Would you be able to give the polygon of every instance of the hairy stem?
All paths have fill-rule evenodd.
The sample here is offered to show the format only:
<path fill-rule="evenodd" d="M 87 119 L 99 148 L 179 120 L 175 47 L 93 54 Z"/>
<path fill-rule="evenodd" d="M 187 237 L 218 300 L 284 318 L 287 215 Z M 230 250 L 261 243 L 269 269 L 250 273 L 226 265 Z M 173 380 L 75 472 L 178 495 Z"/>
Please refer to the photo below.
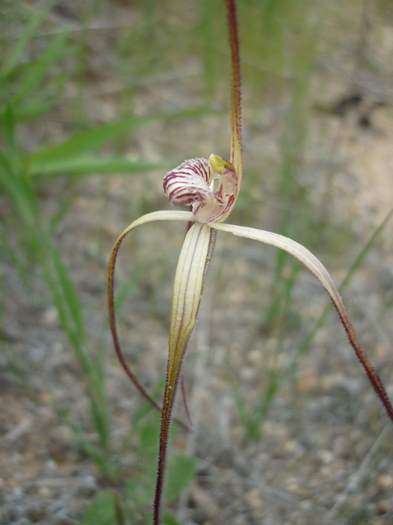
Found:
<path fill-rule="evenodd" d="M 230 161 L 234 166 L 238 176 L 238 188 L 240 188 L 242 173 L 242 154 L 241 149 L 242 145 L 241 132 L 241 85 L 240 62 L 240 54 L 237 15 L 236 0 L 226 0 L 226 5 L 228 21 L 229 40 L 231 52 L 231 65 L 232 69 L 231 90 L 231 144 Z"/>
<path fill-rule="evenodd" d="M 164 393 L 163 408 L 161 414 L 160 441 L 159 448 L 159 457 L 157 470 L 156 485 L 154 500 L 154 508 L 153 525 L 160 525 L 161 509 L 162 494 L 164 483 L 165 469 L 171 419 L 177 386 L 180 368 L 175 372 L 175 375 L 172 374 L 169 366 L 168 367 Z"/>

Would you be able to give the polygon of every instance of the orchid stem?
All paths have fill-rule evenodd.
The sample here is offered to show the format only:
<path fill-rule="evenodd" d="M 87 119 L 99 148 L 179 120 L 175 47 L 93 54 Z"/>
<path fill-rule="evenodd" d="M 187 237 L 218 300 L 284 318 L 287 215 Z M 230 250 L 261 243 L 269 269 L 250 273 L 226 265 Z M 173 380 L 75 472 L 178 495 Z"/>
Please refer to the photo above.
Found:
<path fill-rule="evenodd" d="M 165 469 L 171 419 L 178 381 L 179 370 L 173 380 L 170 377 L 170 372 L 168 369 L 165 385 L 163 406 L 161 414 L 160 440 L 159 447 L 159 454 L 155 492 L 154 501 L 154 510 L 153 525 L 160 525 L 161 507 L 162 495 L 164 483 Z"/>

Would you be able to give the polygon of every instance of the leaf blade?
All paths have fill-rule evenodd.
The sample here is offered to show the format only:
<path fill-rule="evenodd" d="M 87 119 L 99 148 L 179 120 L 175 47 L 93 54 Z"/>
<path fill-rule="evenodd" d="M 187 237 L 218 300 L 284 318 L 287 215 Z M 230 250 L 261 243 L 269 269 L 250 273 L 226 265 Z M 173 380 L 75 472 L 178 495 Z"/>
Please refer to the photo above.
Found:
<path fill-rule="evenodd" d="M 133 174 L 152 171 L 165 167 L 167 163 L 117 157 L 101 158 L 90 156 L 85 156 L 81 157 L 72 157 L 67 159 L 61 158 L 47 162 L 38 160 L 33 158 L 30 162 L 29 169 L 32 176 L 55 176 L 63 174 L 69 176 L 82 176 L 100 174 L 106 175 L 115 174 Z"/>
<path fill-rule="evenodd" d="M 77 132 L 61 143 L 45 147 L 29 155 L 27 159 L 28 163 L 46 163 L 57 162 L 61 159 L 66 160 L 72 157 L 78 157 L 95 150 L 111 140 L 116 139 L 135 129 L 157 122 L 165 120 L 170 120 L 195 116 L 201 116 L 207 111 L 197 108 L 171 113 L 160 113 L 142 117 L 130 116 L 120 118 L 107 123 L 96 126 L 89 129 Z"/>

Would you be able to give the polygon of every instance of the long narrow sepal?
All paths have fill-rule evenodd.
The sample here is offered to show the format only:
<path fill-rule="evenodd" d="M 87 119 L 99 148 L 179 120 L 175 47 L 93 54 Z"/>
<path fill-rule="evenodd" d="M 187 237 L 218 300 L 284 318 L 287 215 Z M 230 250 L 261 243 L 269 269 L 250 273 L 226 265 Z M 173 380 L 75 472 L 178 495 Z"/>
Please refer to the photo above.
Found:
<path fill-rule="evenodd" d="M 162 409 L 158 466 L 154 505 L 154 514 L 153 525 L 160 525 L 161 505 L 169 430 L 175 395 L 182 363 L 189 339 L 195 324 L 201 298 L 206 267 L 209 255 L 209 248 L 212 241 L 212 230 L 206 225 L 195 222 L 187 232 L 178 261 L 174 283 L 169 341 L 168 348 L 168 357 L 167 372 Z"/>
<path fill-rule="evenodd" d="M 117 258 L 122 242 L 131 231 L 138 226 L 151 222 L 158 221 L 188 221 L 192 220 L 192 213 L 183 211 L 159 211 L 144 215 L 133 222 L 120 234 L 113 245 L 108 265 L 107 278 L 107 297 L 110 327 L 115 351 L 119 361 L 125 372 L 130 380 L 139 392 L 148 403 L 157 410 L 161 412 L 161 408 L 145 389 L 129 366 L 121 349 L 117 328 L 114 300 L 115 271 Z M 188 429 L 187 425 L 180 421 L 177 422 L 184 428 Z"/>
<path fill-rule="evenodd" d="M 242 148 L 241 125 L 241 83 L 240 60 L 240 52 L 237 15 L 236 0 L 226 0 L 229 40 L 231 52 L 231 66 L 232 70 L 231 89 L 231 145 L 230 160 L 234 167 L 238 177 L 238 192 L 240 188 L 242 176 Z"/>
<path fill-rule="evenodd" d="M 362 347 L 359 342 L 352 323 L 336 286 L 330 274 L 324 266 L 307 248 L 295 241 L 284 236 L 270 232 L 253 228 L 222 223 L 209 225 L 216 230 L 229 232 L 236 236 L 247 238 L 280 248 L 293 256 L 306 266 L 315 276 L 326 290 L 337 311 L 350 343 L 367 376 L 377 395 L 380 399 L 389 417 L 393 422 L 393 407 L 383 384 Z"/>

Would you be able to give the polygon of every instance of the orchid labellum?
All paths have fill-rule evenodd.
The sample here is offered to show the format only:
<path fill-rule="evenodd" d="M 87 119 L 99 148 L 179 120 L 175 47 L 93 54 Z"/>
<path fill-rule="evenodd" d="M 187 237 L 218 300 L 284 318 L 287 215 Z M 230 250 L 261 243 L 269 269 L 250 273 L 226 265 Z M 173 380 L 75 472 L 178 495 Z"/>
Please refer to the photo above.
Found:
<path fill-rule="evenodd" d="M 187 205 L 192 211 L 158 211 L 147 214 L 132 222 L 118 237 L 113 247 L 109 263 L 108 276 L 108 298 L 110 322 L 115 349 L 122 366 L 141 394 L 157 409 L 161 411 L 161 423 L 157 477 L 155 495 L 153 525 L 160 525 L 161 503 L 164 479 L 166 454 L 172 413 L 180 372 L 187 345 L 195 324 L 201 299 L 208 261 L 214 246 L 214 235 L 218 231 L 249 239 L 273 246 L 287 252 L 296 258 L 316 277 L 327 292 L 337 311 L 340 320 L 357 357 L 377 395 L 380 399 L 389 417 L 393 422 L 393 406 L 379 377 L 358 340 L 338 290 L 326 268 L 307 248 L 285 236 L 254 228 L 229 224 L 224 221 L 229 217 L 238 197 L 242 175 L 241 138 L 240 69 L 236 6 L 235 0 L 226 0 L 232 68 L 231 125 L 231 137 L 230 160 L 226 161 L 213 153 L 207 158 L 194 158 L 185 161 L 165 175 L 163 184 L 164 190 L 171 203 Z M 181 221 L 189 224 L 178 260 L 174 283 L 170 326 L 167 371 L 162 408 L 151 398 L 129 367 L 121 351 L 116 326 L 114 303 L 114 275 L 116 259 L 121 243 L 128 234 L 138 226 L 154 221 Z M 188 426 L 180 422 L 184 428 Z"/>

